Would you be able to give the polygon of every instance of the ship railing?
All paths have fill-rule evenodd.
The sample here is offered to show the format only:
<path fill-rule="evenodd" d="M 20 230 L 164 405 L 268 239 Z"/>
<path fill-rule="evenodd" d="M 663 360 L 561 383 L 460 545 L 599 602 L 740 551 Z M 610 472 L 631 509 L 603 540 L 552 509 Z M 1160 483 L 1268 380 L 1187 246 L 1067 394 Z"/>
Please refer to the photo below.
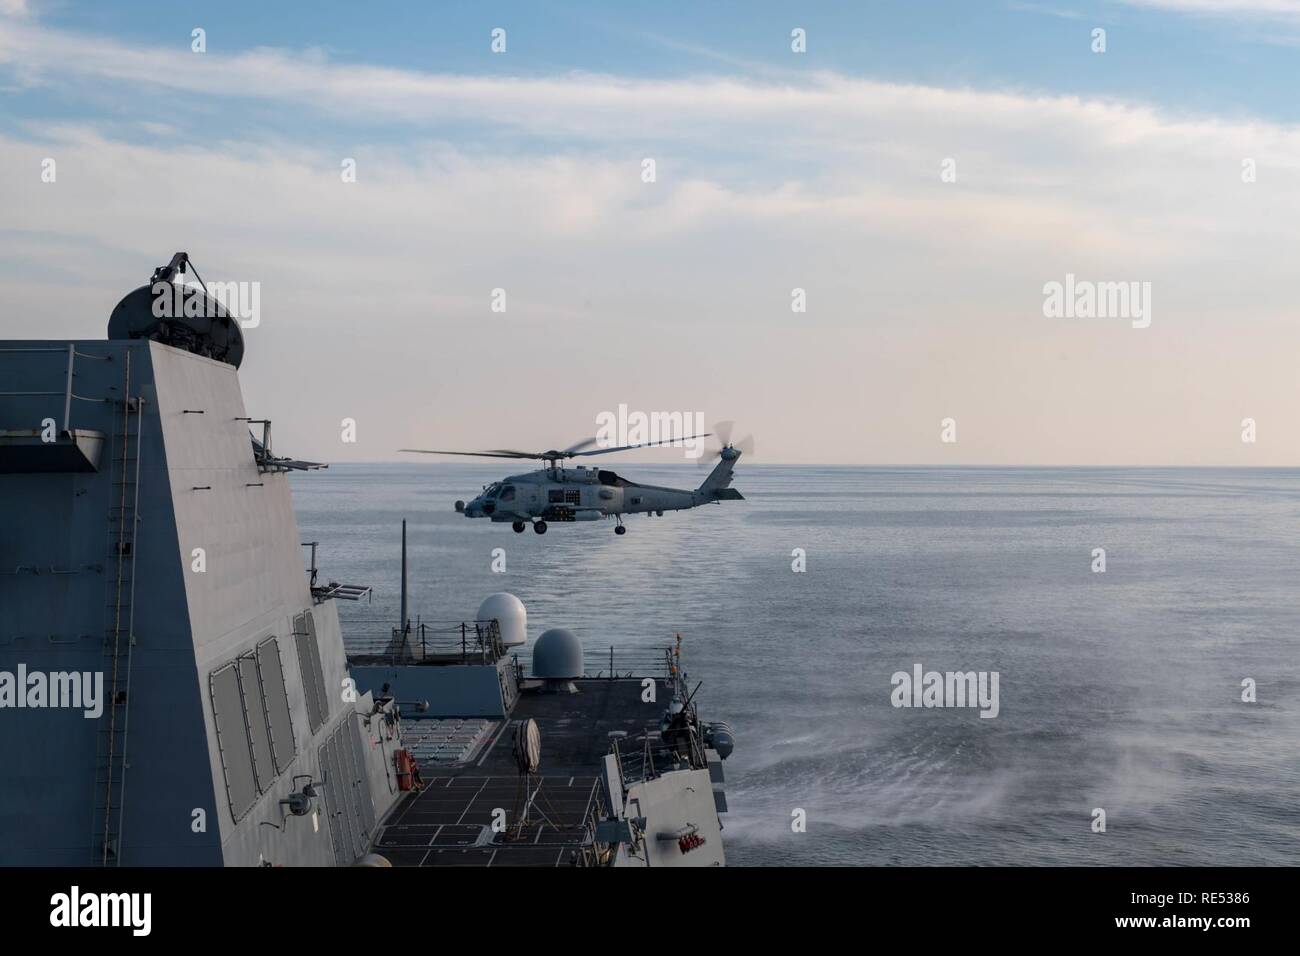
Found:
<path fill-rule="evenodd" d="M 670 771 L 686 769 L 704 769 L 707 765 L 703 745 L 695 728 L 691 726 L 680 732 L 672 739 L 666 738 L 661 731 L 648 729 L 642 735 L 613 741 L 610 751 L 616 756 L 625 787 L 656 778 Z"/>
<path fill-rule="evenodd" d="M 65 386 L 61 391 L 0 391 L 0 398 L 62 398 L 62 416 L 60 433 L 66 434 L 73 430 L 71 420 L 74 400 L 97 403 L 109 403 L 112 399 L 105 397 L 89 397 L 76 394 L 73 390 L 77 359 L 106 362 L 112 360 L 111 355 L 96 355 L 77 351 L 74 344 L 70 343 L 66 346 L 11 348 L 0 349 L 0 356 L 21 355 L 25 356 L 37 353 L 46 353 L 66 357 Z"/>
<path fill-rule="evenodd" d="M 586 815 L 581 825 L 584 831 L 584 837 L 574 860 L 575 865 L 587 867 L 613 865 L 614 847 L 597 842 L 597 829 L 599 822 L 608 816 L 608 801 L 603 781 L 598 781 L 594 794 L 594 798 L 589 805 Z"/>
<path fill-rule="evenodd" d="M 584 650 L 584 676 L 590 678 L 619 679 L 652 677 L 664 679 L 670 675 L 662 648 L 618 648 L 610 646 L 604 649 Z"/>
<path fill-rule="evenodd" d="M 584 649 L 582 677 L 586 679 L 641 679 L 652 677 L 658 680 L 669 680 L 670 674 L 662 650 L 645 647 L 610 647 L 598 649 Z M 521 648 L 517 655 L 522 674 L 527 675 L 531 673 L 532 650 L 530 646 Z"/>
<path fill-rule="evenodd" d="M 345 645 L 350 664 L 492 664 L 506 655 L 497 620 L 449 622 L 425 621 L 418 618 L 400 628 L 383 621 L 345 621 Z M 377 625 L 389 624 L 385 631 L 380 631 Z"/>

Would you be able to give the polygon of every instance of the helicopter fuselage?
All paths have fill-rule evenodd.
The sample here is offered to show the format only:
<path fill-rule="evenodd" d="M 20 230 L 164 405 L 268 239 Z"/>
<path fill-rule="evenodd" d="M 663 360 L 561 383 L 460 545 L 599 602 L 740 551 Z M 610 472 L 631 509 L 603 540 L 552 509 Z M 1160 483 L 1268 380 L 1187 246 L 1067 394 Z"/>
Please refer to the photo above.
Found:
<path fill-rule="evenodd" d="M 729 488 L 731 472 L 739 453 L 729 449 L 699 489 L 682 489 L 640 484 L 626 479 L 607 469 L 554 466 L 512 476 L 486 486 L 481 494 L 468 502 L 457 502 L 456 510 L 471 518 L 487 517 L 491 522 L 512 523 L 517 531 L 526 523 L 575 522 L 596 520 L 632 514 L 661 515 L 668 511 L 683 510 L 718 501 L 742 499 L 740 493 Z"/>

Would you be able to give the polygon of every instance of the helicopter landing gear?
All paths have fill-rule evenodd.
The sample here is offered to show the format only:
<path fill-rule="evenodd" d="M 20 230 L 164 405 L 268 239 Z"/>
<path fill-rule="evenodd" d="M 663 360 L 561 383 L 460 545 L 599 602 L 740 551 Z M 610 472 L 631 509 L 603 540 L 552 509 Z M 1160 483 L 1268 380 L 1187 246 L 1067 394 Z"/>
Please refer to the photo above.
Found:
<path fill-rule="evenodd" d="M 622 521 L 621 515 L 615 515 L 617 523 L 615 530 L 616 535 L 623 535 L 626 533 L 626 529 Z"/>
<path fill-rule="evenodd" d="M 533 530 L 539 535 L 547 533 L 547 523 L 541 519 L 533 523 Z"/>
<path fill-rule="evenodd" d="M 512 523 L 512 528 L 515 533 L 520 533 L 524 532 L 526 526 L 525 522 L 521 521 L 516 521 Z"/>

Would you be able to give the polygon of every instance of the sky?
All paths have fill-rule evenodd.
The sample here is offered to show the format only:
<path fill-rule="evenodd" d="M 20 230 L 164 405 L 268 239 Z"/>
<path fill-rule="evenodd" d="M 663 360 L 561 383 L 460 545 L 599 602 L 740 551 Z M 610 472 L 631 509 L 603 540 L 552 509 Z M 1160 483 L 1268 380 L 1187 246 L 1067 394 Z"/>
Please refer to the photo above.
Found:
<path fill-rule="evenodd" d="M 277 452 L 327 461 L 402 460 L 397 448 L 559 448 L 595 434 L 598 416 L 619 409 L 733 421 L 757 439 L 756 461 L 775 463 L 1296 466 L 1300 311 L 1295 294 L 1300 208 L 1300 0 L 1174 0 L 744 3 L 295 3 L 0 0 L 0 338 L 100 338 L 114 303 L 178 250 L 187 251 L 205 280 L 259 283 L 261 310 L 240 375 L 249 414 L 274 420 Z M 1048 314 L 1048 288 L 1123 282 L 1145 314 Z M 683 452 L 665 448 L 624 457 L 669 462 Z"/>

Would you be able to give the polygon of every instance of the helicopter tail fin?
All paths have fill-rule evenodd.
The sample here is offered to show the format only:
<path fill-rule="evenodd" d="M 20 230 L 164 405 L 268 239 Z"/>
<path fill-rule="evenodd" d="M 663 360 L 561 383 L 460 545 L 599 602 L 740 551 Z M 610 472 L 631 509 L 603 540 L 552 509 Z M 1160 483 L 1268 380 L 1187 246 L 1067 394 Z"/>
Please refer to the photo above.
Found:
<path fill-rule="evenodd" d="M 729 487 L 736 462 L 740 456 L 740 452 L 728 448 L 722 455 L 719 461 L 701 485 L 698 491 L 707 498 L 713 500 L 745 500 L 738 490 Z"/>

